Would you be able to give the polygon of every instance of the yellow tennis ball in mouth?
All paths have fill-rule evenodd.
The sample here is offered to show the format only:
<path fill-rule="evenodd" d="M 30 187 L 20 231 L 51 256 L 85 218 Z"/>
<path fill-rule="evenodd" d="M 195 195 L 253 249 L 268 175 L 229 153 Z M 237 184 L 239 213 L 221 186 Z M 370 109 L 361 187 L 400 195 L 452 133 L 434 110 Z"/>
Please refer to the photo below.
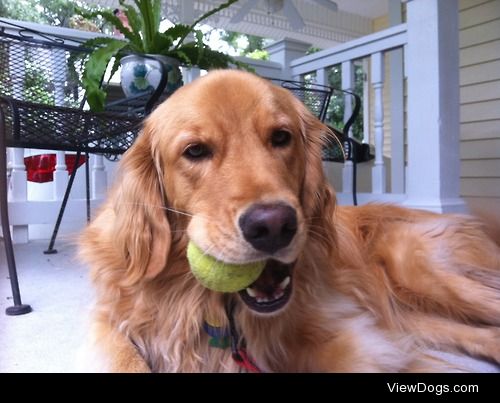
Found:
<path fill-rule="evenodd" d="M 244 264 L 233 264 L 220 261 L 211 256 L 206 254 L 198 247 L 193 242 L 189 242 L 187 250 L 187 257 L 192 272 L 198 281 L 205 287 L 215 291 L 224 292 L 235 292 L 244 289 L 254 282 L 261 274 L 265 266 L 265 262 L 255 262 Z"/>

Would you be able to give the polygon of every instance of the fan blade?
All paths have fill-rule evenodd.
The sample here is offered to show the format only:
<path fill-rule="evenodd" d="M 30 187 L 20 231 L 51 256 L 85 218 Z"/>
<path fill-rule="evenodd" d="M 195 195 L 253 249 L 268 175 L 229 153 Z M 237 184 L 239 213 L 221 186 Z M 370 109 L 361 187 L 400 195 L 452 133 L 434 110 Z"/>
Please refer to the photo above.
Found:
<path fill-rule="evenodd" d="M 284 1 L 283 8 L 283 14 L 288 18 L 290 25 L 294 30 L 298 30 L 302 29 L 305 25 L 303 20 L 301 16 L 295 6 L 292 2 L 291 0 L 286 0 L 288 1 Z"/>
<path fill-rule="evenodd" d="M 338 10 L 338 6 L 334 1 L 328 0 L 312 0 L 317 4 L 326 8 L 333 12 L 337 12 Z"/>
<path fill-rule="evenodd" d="M 243 21 L 244 17 L 255 7 L 256 7 L 259 0 L 247 0 L 247 1 L 234 16 L 230 19 L 230 23 L 238 23 L 242 21 Z"/>

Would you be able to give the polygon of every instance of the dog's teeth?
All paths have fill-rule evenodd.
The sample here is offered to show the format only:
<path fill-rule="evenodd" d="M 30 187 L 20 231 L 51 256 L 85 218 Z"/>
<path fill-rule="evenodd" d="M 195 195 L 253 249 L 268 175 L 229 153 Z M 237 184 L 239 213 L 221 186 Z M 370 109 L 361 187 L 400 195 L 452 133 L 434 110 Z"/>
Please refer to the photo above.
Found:
<path fill-rule="evenodd" d="M 290 282 L 290 276 L 288 276 L 279 284 L 279 288 L 283 290 L 287 287 Z"/>
<path fill-rule="evenodd" d="M 273 299 L 276 300 L 280 298 L 284 295 L 284 292 L 282 290 L 278 290 L 273 296 Z"/>
<path fill-rule="evenodd" d="M 252 289 L 249 287 L 247 288 L 246 289 L 246 290 L 248 294 L 249 295 L 254 298 L 258 297 L 257 296 L 256 292 Z"/>
<path fill-rule="evenodd" d="M 269 299 L 266 297 L 257 297 L 256 300 L 259 303 L 269 302 Z"/>

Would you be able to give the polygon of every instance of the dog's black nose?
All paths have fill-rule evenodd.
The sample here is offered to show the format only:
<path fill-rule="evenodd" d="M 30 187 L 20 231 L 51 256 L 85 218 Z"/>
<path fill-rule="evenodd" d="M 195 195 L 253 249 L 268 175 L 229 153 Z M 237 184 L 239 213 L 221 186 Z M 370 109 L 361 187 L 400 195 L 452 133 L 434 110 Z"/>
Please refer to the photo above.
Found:
<path fill-rule="evenodd" d="M 282 204 L 256 204 L 249 208 L 239 219 L 239 225 L 245 238 L 255 249 L 269 253 L 273 253 L 289 245 L 297 230 L 297 216 L 296 212 L 292 207 Z"/>

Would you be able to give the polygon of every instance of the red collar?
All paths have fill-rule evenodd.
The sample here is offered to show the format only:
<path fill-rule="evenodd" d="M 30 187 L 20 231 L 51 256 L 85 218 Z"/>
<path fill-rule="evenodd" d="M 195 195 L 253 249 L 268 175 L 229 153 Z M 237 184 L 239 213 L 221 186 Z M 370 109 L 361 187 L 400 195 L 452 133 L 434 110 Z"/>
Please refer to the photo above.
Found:
<path fill-rule="evenodd" d="M 229 322 L 229 327 L 231 342 L 232 357 L 235 362 L 243 369 L 249 372 L 258 373 L 262 372 L 248 355 L 246 351 L 244 338 L 241 338 L 241 344 L 240 339 L 236 326 L 234 318 L 234 309 L 235 305 L 234 301 L 229 302 L 231 303 L 226 304 L 226 312 Z"/>

